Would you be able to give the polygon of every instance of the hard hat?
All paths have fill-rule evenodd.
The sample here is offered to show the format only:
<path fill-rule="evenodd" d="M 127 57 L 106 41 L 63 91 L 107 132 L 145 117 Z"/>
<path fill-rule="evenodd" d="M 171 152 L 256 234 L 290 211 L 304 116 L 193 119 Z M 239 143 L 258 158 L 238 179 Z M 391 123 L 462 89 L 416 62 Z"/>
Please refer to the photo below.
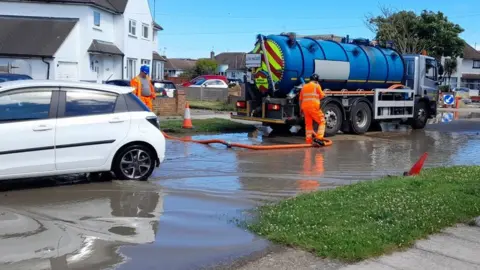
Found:
<path fill-rule="evenodd" d="M 148 75 L 149 73 L 149 67 L 147 65 L 143 65 L 142 67 L 141 65 L 140 71 Z"/>
<path fill-rule="evenodd" d="M 310 81 L 314 81 L 318 82 L 320 80 L 318 75 L 316 74 L 312 74 L 310 77 Z"/>

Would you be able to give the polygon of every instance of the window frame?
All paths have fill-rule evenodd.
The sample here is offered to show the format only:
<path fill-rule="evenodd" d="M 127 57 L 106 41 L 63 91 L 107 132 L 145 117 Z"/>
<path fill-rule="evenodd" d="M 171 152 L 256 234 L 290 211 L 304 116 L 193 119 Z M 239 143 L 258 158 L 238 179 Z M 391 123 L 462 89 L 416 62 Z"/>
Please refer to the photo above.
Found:
<path fill-rule="evenodd" d="M 127 73 L 128 79 L 134 79 L 132 78 L 136 77 L 137 69 L 137 65 L 138 59 L 136 58 L 127 58 Z M 131 71 L 129 71 L 129 63 L 131 60 L 133 64 L 132 65 Z"/>
<path fill-rule="evenodd" d="M 6 124 L 26 122 L 39 121 L 43 121 L 51 119 L 55 119 L 57 116 L 57 112 L 59 97 L 59 87 L 28 87 L 24 88 L 13 89 L 0 93 L 0 98 L 6 95 L 28 92 L 39 92 L 44 90 L 51 92 L 50 105 L 49 112 L 47 118 L 29 119 L 23 119 L 7 121 L 0 121 L 0 124 Z M 33 91 L 32 89 L 37 89 Z"/>
<path fill-rule="evenodd" d="M 137 26 L 137 21 L 133 20 L 134 19 L 129 19 L 128 31 L 129 35 L 136 37 L 137 35 L 137 30 L 136 32 Z M 134 32 L 132 32 L 132 29 L 134 29 Z"/>
<path fill-rule="evenodd" d="M 437 81 L 438 79 L 438 66 L 436 65 L 436 61 L 432 59 L 426 59 L 425 62 L 425 70 L 426 68 L 425 77 L 428 79 L 433 81 Z M 434 72 L 433 79 L 430 75 L 429 77 L 427 69 L 428 66 L 432 66 L 430 67 L 433 68 Z"/>
<path fill-rule="evenodd" d="M 93 23 L 94 27 L 101 27 L 101 13 L 99 11 L 95 10 L 93 12 Z M 98 13 L 98 26 L 96 23 L 96 16 Z"/>
<path fill-rule="evenodd" d="M 151 60 L 147 59 L 141 59 L 141 63 L 140 66 L 146 65 L 150 67 L 151 67 Z M 146 62 L 148 63 L 143 63 Z"/>
<path fill-rule="evenodd" d="M 472 67 L 474 69 L 480 69 L 480 60 L 473 60 Z M 475 65 L 477 62 L 477 66 Z"/>
<path fill-rule="evenodd" d="M 62 87 L 59 92 L 58 112 L 57 118 L 61 119 L 64 118 L 92 117 L 96 117 L 104 115 L 108 115 L 125 112 L 129 112 L 128 111 L 124 95 L 115 93 L 112 92 L 89 88 L 71 87 Z M 65 115 L 66 111 L 67 96 L 67 92 L 81 92 L 83 91 L 96 92 L 99 94 L 103 94 L 116 96 L 115 105 L 113 112 L 105 113 L 100 113 L 84 115 L 69 116 Z"/>
<path fill-rule="evenodd" d="M 149 32 L 150 28 L 148 24 L 142 23 L 142 38 L 145 39 L 149 40 Z M 146 37 L 145 35 L 146 32 Z"/>

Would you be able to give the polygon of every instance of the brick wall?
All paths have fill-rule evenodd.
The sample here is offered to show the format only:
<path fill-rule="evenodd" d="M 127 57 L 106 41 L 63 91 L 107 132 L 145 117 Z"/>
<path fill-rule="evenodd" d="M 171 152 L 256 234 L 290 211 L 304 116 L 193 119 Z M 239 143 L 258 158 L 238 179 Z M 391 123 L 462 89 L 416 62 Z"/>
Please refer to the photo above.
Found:
<path fill-rule="evenodd" d="M 154 111 L 157 116 L 184 116 L 186 97 L 185 92 L 181 90 L 177 90 L 179 91 L 175 91 L 175 95 L 174 98 L 159 98 L 155 99 L 153 103 Z"/>

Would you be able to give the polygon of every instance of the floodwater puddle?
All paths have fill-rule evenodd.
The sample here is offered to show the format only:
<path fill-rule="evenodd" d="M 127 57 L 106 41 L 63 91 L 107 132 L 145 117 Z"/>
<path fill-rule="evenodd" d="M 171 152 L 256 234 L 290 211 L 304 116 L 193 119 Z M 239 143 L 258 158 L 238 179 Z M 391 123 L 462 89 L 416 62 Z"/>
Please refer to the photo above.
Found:
<path fill-rule="evenodd" d="M 334 138 L 334 144 L 327 148 L 262 151 L 228 149 L 222 145 L 207 145 L 169 141 L 167 147 L 167 159 L 148 182 L 125 182 L 117 181 L 21 190 L 3 193 L 0 215 L 0 269 L 195 269 L 235 259 L 266 248 L 269 243 L 241 229 L 232 221 L 244 218 L 244 212 L 255 206 L 293 196 L 299 193 L 332 188 L 388 175 L 402 175 L 423 153 L 429 152 L 426 167 L 468 164 L 480 164 L 478 153 L 480 149 L 480 125 L 469 120 L 459 119 L 448 123 L 429 124 L 425 130 L 405 132 L 395 136 L 388 132 L 369 134 L 362 136 L 339 135 Z M 212 136 L 226 141 L 256 144 L 293 143 L 304 142 L 301 136 L 264 138 L 254 134 L 225 134 Z M 210 136 L 195 136 L 194 139 L 213 138 Z"/>

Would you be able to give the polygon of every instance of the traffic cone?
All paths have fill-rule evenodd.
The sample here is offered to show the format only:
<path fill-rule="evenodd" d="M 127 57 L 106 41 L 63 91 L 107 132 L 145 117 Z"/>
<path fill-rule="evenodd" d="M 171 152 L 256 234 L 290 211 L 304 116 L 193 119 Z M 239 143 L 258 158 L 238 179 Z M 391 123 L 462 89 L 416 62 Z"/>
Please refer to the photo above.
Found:
<path fill-rule="evenodd" d="M 190 103 L 186 102 L 185 105 L 184 119 L 182 128 L 187 129 L 192 129 L 193 127 L 191 119 L 189 104 Z"/>
<path fill-rule="evenodd" d="M 421 171 L 425 162 L 426 158 L 428 157 L 428 153 L 425 152 L 420 158 L 412 167 L 409 172 L 407 172 L 403 175 L 408 176 L 418 175 Z"/>

